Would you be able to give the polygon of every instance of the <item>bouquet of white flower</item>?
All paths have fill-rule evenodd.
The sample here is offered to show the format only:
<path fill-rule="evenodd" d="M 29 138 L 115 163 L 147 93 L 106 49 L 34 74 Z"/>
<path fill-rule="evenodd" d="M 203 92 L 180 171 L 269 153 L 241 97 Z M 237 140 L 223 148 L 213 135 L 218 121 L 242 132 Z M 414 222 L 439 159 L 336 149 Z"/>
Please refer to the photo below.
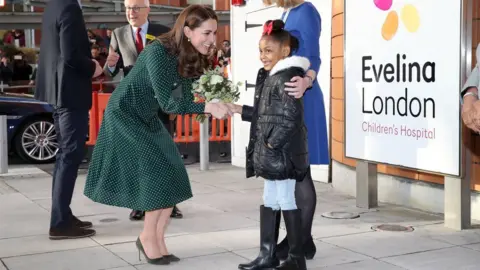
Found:
<path fill-rule="evenodd" d="M 242 84 L 240 82 L 235 84 L 230 80 L 224 76 L 221 67 L 218 67 L 214 69 L 206 70 L 202 76 L 197 80 L 193 83 L 192 88 L 193 87 L 192 91 L 194 95 L 194 101 L 199 103 L 206 102 L 210 102 L 212 103 L 217 102 L 232 103 L 238 101 L 240 95 L 239 88 Z M 201 114 L 196 117 L 196 120 L 200 122 L 204 122 L 207 117 L 203 114 Z"/>

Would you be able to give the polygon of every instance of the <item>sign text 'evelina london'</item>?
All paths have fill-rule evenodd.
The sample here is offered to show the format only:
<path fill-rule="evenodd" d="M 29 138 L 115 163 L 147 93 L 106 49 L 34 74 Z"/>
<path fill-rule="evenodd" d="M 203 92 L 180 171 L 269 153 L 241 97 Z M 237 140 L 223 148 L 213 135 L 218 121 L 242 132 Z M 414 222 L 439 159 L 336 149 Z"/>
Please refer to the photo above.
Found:
<path fill-rule="evenodd" d="M 395 64 L 391 63 L 377 65 L 372 63 L 372 56 L 366 56 L 362 57 L 362 83 L 380 82 L 382 80 L 388 83 L 397 83 L 422 82 L 430 83 L 435 82 L 435 62 L 426 62 L 422 65 L 417 62 L 409 63 L 406 62 L 406 55 L 397 54 Z M 362 112 L 366 114 L 370 114 L 374 113 L 378 115 L 383 114 L 398 115 L 404 117 L 410 116 L 417 117 L 430 117 L 435 118 L 435 102 L 433 98 L 424 98 L 421 101 L 418 97 L 409 98 L 408 87 L 405 86 L 404 95 L 397 99 L 391 96 L 380 97 L 376 95 L 370 102 L 366 102 L 365 97 L 365 87 L 362 87 Z"/>
<path fill-rule="evenodd" d="M 397 54 L 395 63 L 378 64 L 372 63 L 372 56 L 362 56 L 362 81 L 364 84 L 369 83 L 377 83 L 381 81 L 388 83 L 421 83 L 419 82 L 431 83 L 435 83 L 435 63 L 428 61 L 422 64 L 415 62 L 408 62 L 405 54 L 401 55 Z M 388 115 L 402 117 L 406 117 L 435 118 L 436 112 L 435 100 L 431 97 L 425 98 L 418 98 L 409 93 L 407 85 L 403 91 L 403 95 L 396 97 L 386 95 L 382 97 L 377 95 L 372 99 L 366 100 L 365 95 L 365 87 L 362 87 L 362 114 Z M 425 128 L 419 129 L 411 129 L 404 125 L 398 127 L 369 122 L 362 122 L 362 130 L 370 132 L 397 135 L 419 138 L 435 139 L 435 128 L 429 130 Z"/>

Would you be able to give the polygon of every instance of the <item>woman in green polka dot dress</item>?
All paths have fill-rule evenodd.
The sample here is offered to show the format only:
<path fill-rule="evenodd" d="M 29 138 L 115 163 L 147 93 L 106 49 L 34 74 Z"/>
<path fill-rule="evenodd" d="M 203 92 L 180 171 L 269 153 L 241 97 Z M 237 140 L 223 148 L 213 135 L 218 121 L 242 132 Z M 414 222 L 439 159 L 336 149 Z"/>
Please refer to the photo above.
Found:
<path fill-rule="evenodd" d="M 198 5 L 191 5 L 180 14 L 172 30 L 161 36 L 142 51 L 134 67 L 112 94 L 106 108 L 89 169 L 84 194 L 92 200 L 103 204 L 146 211 L 143 230 L 136 243 L 138 248 L 151 264 L 168 264 L 179 259 L 168 252 L 164 239 L 165 230 L 173 206 L 192 197 L 192 192 L 186 169 L 176 146 L 170 134 L 164 127 L 158 116 L 159 109 L 170 114 L 183 114 L 208 113 L 221 120 L 232 113 L 226 104 L 219 103 L 195 104 L 192 92 L 192 82 L 202 74 L 203 70 L 209 66 L 208 54 L 216 39 L 217 24 L 218 18 L 212 9 Z"/>

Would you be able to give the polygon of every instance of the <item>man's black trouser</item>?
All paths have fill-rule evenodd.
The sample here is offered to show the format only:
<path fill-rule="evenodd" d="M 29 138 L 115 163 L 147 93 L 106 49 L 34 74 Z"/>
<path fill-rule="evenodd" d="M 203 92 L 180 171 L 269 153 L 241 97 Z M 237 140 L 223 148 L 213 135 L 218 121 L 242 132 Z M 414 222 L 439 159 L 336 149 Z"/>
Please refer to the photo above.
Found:
<path fill-rule="evenodd" d="M 70 206 L 72 198 L 79 167 L 84 156 L 85 146 L 88 130 L 89 114 L 89 110 L 61 108 L 57 107 L 53 114 L 56 136 L 58 144 L 58 151 L 56 155 L 56 161 L 53 174 L 52 191 L 51 228 L 65 228 L 70 226 L 73 215 Z"/>

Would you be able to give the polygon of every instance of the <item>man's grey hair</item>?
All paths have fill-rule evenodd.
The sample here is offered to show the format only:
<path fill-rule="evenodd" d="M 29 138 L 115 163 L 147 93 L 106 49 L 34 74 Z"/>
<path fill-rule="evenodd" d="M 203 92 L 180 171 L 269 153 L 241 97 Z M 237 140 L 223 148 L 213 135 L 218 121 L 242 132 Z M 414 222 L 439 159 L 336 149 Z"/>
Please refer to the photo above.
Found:
<path fill-rule="evenodd" d="M 150 7 L 150 0 L 144 0 L 144 3 L 146 7 Z"/>

